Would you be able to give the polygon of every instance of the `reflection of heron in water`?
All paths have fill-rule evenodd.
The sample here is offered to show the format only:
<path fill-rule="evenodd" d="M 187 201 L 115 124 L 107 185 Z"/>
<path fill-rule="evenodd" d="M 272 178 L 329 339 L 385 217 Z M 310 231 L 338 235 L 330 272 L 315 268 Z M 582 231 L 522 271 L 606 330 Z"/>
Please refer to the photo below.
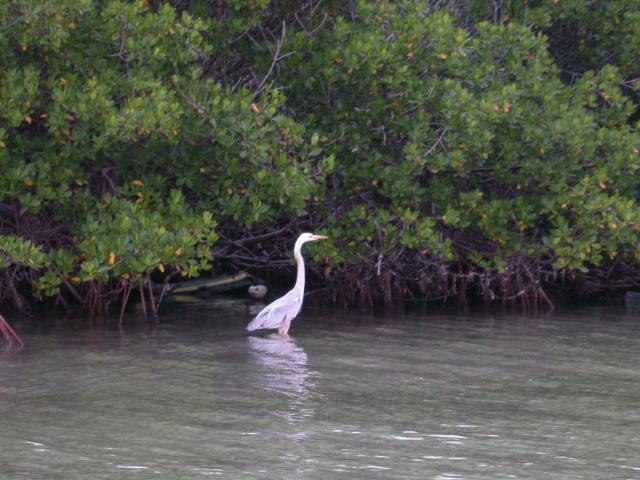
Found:
<path fill-rule="evenodd" d="M 254 355 L 258 364 L 269 370 L 264 374 L 260 375 L 260 384 L 263 388 L 285 394 L 302 400 L 309 396 L 309 389 L 313 373 L 306 367 L 308 359 L 305 351 L 290 338 L 283 338 L 278 336 L 260 337 L 249 336 L 248 340 L 251 351 Z"/>
<path fill-rule="evenodd" d="M 304 350 L 290 338 L 284 338 L 277 335 L 263 337 L 247 337 L 250 349 L 257 363 L 264 372 L 259 371 L 256 383 L 262 389 L 286 395 L 290 399 L 288 411 L 273 411 L 272 413 L 293 422 L 302 420 L 313 415 L 313 410 L 307 406 L 307 401 L 312 397 L 314 384 L 313 379 L 316 373 L 307 367 L 308 358 Z"/>

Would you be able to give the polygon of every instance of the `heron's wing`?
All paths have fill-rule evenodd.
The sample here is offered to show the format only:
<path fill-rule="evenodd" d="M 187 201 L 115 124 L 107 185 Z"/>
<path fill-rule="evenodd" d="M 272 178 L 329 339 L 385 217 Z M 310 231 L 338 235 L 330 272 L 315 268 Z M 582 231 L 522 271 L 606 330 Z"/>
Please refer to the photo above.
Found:
<path fill-rule="evenodd" d="M 246 327 L 247 331 L 262 329 L 268 329 L 277 328 L 287 319 L 291 320 L 300 311 L 301 302 L 297 301 L 289 292 L 288 294 L 276 300 L 263 309 Z"/>

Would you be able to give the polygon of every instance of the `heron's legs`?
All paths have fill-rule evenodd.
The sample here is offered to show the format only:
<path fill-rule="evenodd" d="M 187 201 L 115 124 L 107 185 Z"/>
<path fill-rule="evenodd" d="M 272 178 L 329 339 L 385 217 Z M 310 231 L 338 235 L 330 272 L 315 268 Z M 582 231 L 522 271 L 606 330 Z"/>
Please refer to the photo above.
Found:
<path fill-rule="evenodd" d="M 285 321 L 278 329 L 278 333 L 283 336 L 288 336 L 288 332 L 290 325 L 290 321 L 286 320 Z"/>

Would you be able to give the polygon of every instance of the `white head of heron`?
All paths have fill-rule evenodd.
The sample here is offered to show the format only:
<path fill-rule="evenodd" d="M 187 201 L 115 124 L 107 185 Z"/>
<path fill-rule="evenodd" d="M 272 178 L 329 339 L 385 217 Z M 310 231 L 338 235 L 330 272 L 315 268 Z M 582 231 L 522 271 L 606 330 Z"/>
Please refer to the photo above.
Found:
<path fill-rule="evenodd" d="M 296 245 L 300 244 L 300 245 L 307 242 L 312 241 L 327 239 L 328 238 L 327 236 L 319 235 L 311 233 L 302 233 L 298 238 L 296 242 Z"/>

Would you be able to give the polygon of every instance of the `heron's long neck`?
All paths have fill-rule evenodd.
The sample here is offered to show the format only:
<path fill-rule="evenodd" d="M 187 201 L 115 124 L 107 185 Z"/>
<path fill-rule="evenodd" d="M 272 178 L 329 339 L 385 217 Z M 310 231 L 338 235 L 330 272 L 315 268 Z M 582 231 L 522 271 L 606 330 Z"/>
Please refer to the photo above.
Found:
<path fill-rule="evenodd" d="M 302 256 L 301 251 L 302 244 L 297 244 L 294 249 L 294 255 L 297 265 L 297 276 L 295 285 L 294 289 L 302 295 L 304 291 L 305 285 L 305 267 L 304 260 Z"/>

